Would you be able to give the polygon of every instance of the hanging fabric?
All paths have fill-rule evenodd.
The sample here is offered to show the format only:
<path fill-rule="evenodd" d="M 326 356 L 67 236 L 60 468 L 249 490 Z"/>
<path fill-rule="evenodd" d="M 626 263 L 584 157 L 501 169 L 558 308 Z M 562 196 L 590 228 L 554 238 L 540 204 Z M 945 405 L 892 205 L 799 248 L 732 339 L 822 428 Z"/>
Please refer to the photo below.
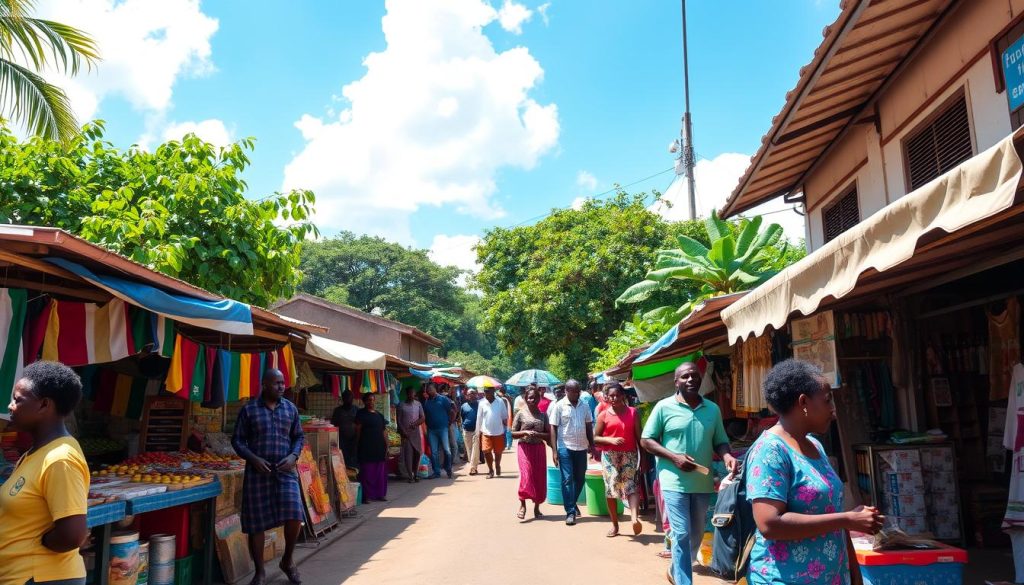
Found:
<path fill-rule="evenodd" d="M 734 395 L 738 397 L 736 409 L 751 413 L 759 412 L 768 406 L 764 400 L 762 388 L 764 380 L 772 366 L 772 340 L 769 334 L 747 340 L 743 343 L 741 360 L 742 376 L 742 386 L 736 388 Z"/>
<path fill-rule="evenodd" d="M 10 402 L 12 389 L 20 375 L 25 362 L 23 350 L 23 336 L 25 328 L 27 309 L 27 292 L 22 289 L 14 289 L 2 288 L 0 292 L 0 353 L 0 408 L 0 412 L 7 412 L 7 407 Z"/>
<path fill-rule="evenodd" d="M 384 370 L 368 370 L 363 373 L 361 389 L 361 393 L 369 393 L 378 394 L 386 391 L 387 385 Z"/>
<path fill-rule="evenodd" d="M 287 388 L 294 388 L 297 381 L 297 371 L 294 360 L 291 344 L 287 344 L 278 349 L 267 353 L 267 362 L 266 367 L 269 369 L 273 368 L 281 371 L 284 376 Z"/>
<path fill-rule="evenodd" d="M 989 400 L 994 401 L 1007 399 L 1012 376 L 1013 366 L 1021 360 L 1020 351 L 1019 328 L 1020 311 L 1017 298 L 1011 296 L 1006 301 L 1004 310 L 997 314 L 988 313 L 989 343 L 989 379 L 990 385 Z"/>
<path fill-rule="evenodd" d="M 42 345 L 42 359 L 61 362 L 72 367 L 90 364 L 108 363 L 141 353 L 147 349 L 156 349 L 167 345 L 166 341 L 173 333 L 173 324 L 169 327 L 166 319 L 161 323 L 155 314 L 128 304 L 119 299 L 114 299 L 103 305 L 52 299 L 44 317 L 46 321 Z"/>
<path fill-rule="evenodd" d="M 93 401 L 93 410 L 99 412 L 133 420 L 141 420 L 148 386 L 150 381 L 146 378 L 136 377 L 120 373 L 108 368 L 100 368 L 90 367 L 83 370 L 81 376 L 83 384 L 83 396 Z"/>
<path fill-rule="evenodd" d="M 323 387 L 332 393 L 333 398 L 340 398 L 341 394 L 347 391 L 351 391 L 355 386 L 353 380 L 353 376 L 341 374 L 324 374 L 323 379 Z"/>
<path fill-rule="evenodd" d="M 181 398 L 195 402 L 200 402 L 205 398 L 206 370 L 206 352 L 204 346 L 179 334 L 176 337 L 175 348 L 166 380 L 166 387 L 167 391 Z"/>

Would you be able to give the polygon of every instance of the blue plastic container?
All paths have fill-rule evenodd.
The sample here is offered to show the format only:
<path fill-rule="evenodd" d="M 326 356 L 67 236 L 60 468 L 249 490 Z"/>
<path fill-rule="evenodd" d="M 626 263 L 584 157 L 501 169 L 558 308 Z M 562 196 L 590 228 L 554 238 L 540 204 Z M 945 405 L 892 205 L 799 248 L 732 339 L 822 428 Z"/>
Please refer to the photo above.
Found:
<path fill-rule="evenodd" d="M 562 505 L 563 501 L 561 489 L 561 478 L 560 469 L 553 467 L 547 467 L 547 502 L 551 504 Z M 586 504 L 586 490 L 583 488 L 577 501 L 578 504 Z"/>
<path fill-rule="evenodd" d="M 964 564 L 968 561 L 966 551 L 948 546 L 933 550 L 865 551 L 857 551 L 857 557 L 863 579 L 864 585 L 916 585 L 924 583 L 931 585 L 962 585 Z"/>

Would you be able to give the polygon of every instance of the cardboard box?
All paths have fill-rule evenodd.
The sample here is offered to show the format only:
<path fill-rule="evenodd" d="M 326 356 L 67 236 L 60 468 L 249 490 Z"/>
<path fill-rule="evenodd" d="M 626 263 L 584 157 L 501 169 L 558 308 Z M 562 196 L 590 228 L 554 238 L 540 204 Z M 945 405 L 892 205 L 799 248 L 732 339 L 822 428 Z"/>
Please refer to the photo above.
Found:
<path fill-rule="evenodd" d="M 241 581 L 253 572 L 255 567 L 249 554 L 247 538 L 241 531 L 239 515 L 235 514 L 218 521 L 215 526 L 216 534 L 216 551 L 221 567 L 225 582 L 231 584 Z"/>
<path fill-rule="evenodd" d="M 929 493 L 946 492 L 955 492 L 957 487 L 957 482 L 956 477 L 953 472 L 941 472 L 938 471 L 925 474 L 925 483 L 926 489 Z"/>
<path fill-rule="evenodd" d="M 958 515 L 959 503 L 955 492 L 933 492 L 927 494 L 927 502 L 930 514 L 934 516 L 951 514 Z"/>
<path fill-rule="evenodd" d="M 954 471 L 954 454 L 952 449 L 947 447 L 925 448 L 921 450 L 922 467 L 926 472 L 933 471 L 946 471 L 950 472 Z"/>
<path fill-rule="evenodd" d="M 900 473 L 909 472 L 919 472 L 923 469 L 919 450 L 915 449 L 894 449 L 896 450 L 879 451 L 878 454 L 880 460 L 879 467 L 882 472 L 891 471 Z"/>
<path fill-rule="evenodd" d="M 927 508 L 924 494 L 916 494 L 904 495 L 884 494 L 881 504 L 882 512 L 888 515 L 903 517 L 908 516 L 927 516 Z"/>
<path fill-rule="evenodd" d="M 936 538 L 941 539 L 955 539 L 960 538 L 959 514 L 954 511 L 950 514 L 945 514 L 932 517 L 932 529 Z"/>
<path fill-rule="evenodd" d="M 880 474 L 883 492 L 898 495 L 923 493 L 925 489 L 923 476 L 921 472 L 901 472 L 887 471 Z"/>
<path fill-rule="evenodd" d="M 899 529 L 910 535 L 917 535 L 924 534 L 929 532 L 929 526 L 925 516 L 908 516 L 904 517 L 894 516 L 886 516 L 884 526 L 888 528 L 894 527 Z"/>

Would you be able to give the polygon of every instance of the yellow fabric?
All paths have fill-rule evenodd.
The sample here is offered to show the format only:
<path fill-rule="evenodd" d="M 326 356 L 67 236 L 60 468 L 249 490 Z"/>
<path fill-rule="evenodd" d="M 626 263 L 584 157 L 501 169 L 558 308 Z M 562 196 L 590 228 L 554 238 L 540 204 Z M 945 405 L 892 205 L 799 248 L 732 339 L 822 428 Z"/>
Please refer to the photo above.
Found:
<path fill-rule="evenodd" d="M 760 336 L 770 324 L 778 331 L 793 313 L 812 315 L 827 297 L 841 299 L 855 288 L 860 275 L 869 269 L 884 272 L 911 258 L 921 237 L 936 230 L 952 233 L 1008 209 L 1013 205 L 1024 167 L 1015 149 L 1014 138 L 1024 133 L 1022 128 L 984 152 L 885 207 L 778 274 L 721 312 L 721 316 L 728 329 L 730 345 L 749 336 Z"/>
<path fill-rule="evenodd" d="M 183 386 L 181 359 L 181 347 L 182 339 L 181 335 L 176 335 L 174 349 L 172 356 L 171 366 L 168 371 L 168 376 L 166 380 L 166 388 L 169 392 L 176 393 L 180 392 Z"/>
<path fill-rule="evenodd" d="M 48 361 L 59 361 L 58 347 L 57 342 L 60 326 L 59 322 L 58 301 L 54 299 L 51 302 L 50 313 L 44 336 L 42 351 L 42 359 Z"/>
<path fill-rule="evenodd" d="M 42 545 L 42 535 L 51 529 L 55 520 L 87 513 L 87 496 L 89 484 L 89 471 L 82 451 L 77 441 L 71 437 L 65 437 L 51 442 L 40 449 L 24 457 L 8 480 L 0 488 L 0 574 L 0 585 L 22 585 L 31 578 L 38 582 L 80 578 L 86 575 L 83 560 L 77 549 L 64 553 L 55 553 Z"/>

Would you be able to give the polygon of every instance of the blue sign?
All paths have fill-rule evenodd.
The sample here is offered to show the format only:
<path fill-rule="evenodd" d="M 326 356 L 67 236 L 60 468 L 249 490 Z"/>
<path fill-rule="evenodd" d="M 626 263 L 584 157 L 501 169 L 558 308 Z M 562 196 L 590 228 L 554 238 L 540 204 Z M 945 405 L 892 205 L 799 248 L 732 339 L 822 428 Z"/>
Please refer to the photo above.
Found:
<path fill-rule="evenodd" d="M 1021 37 L 1004 51 L 1001 57 L 1002 65 L 1010 111 L 1012 112 L 1024 106 L 1024 37 Z"/>

